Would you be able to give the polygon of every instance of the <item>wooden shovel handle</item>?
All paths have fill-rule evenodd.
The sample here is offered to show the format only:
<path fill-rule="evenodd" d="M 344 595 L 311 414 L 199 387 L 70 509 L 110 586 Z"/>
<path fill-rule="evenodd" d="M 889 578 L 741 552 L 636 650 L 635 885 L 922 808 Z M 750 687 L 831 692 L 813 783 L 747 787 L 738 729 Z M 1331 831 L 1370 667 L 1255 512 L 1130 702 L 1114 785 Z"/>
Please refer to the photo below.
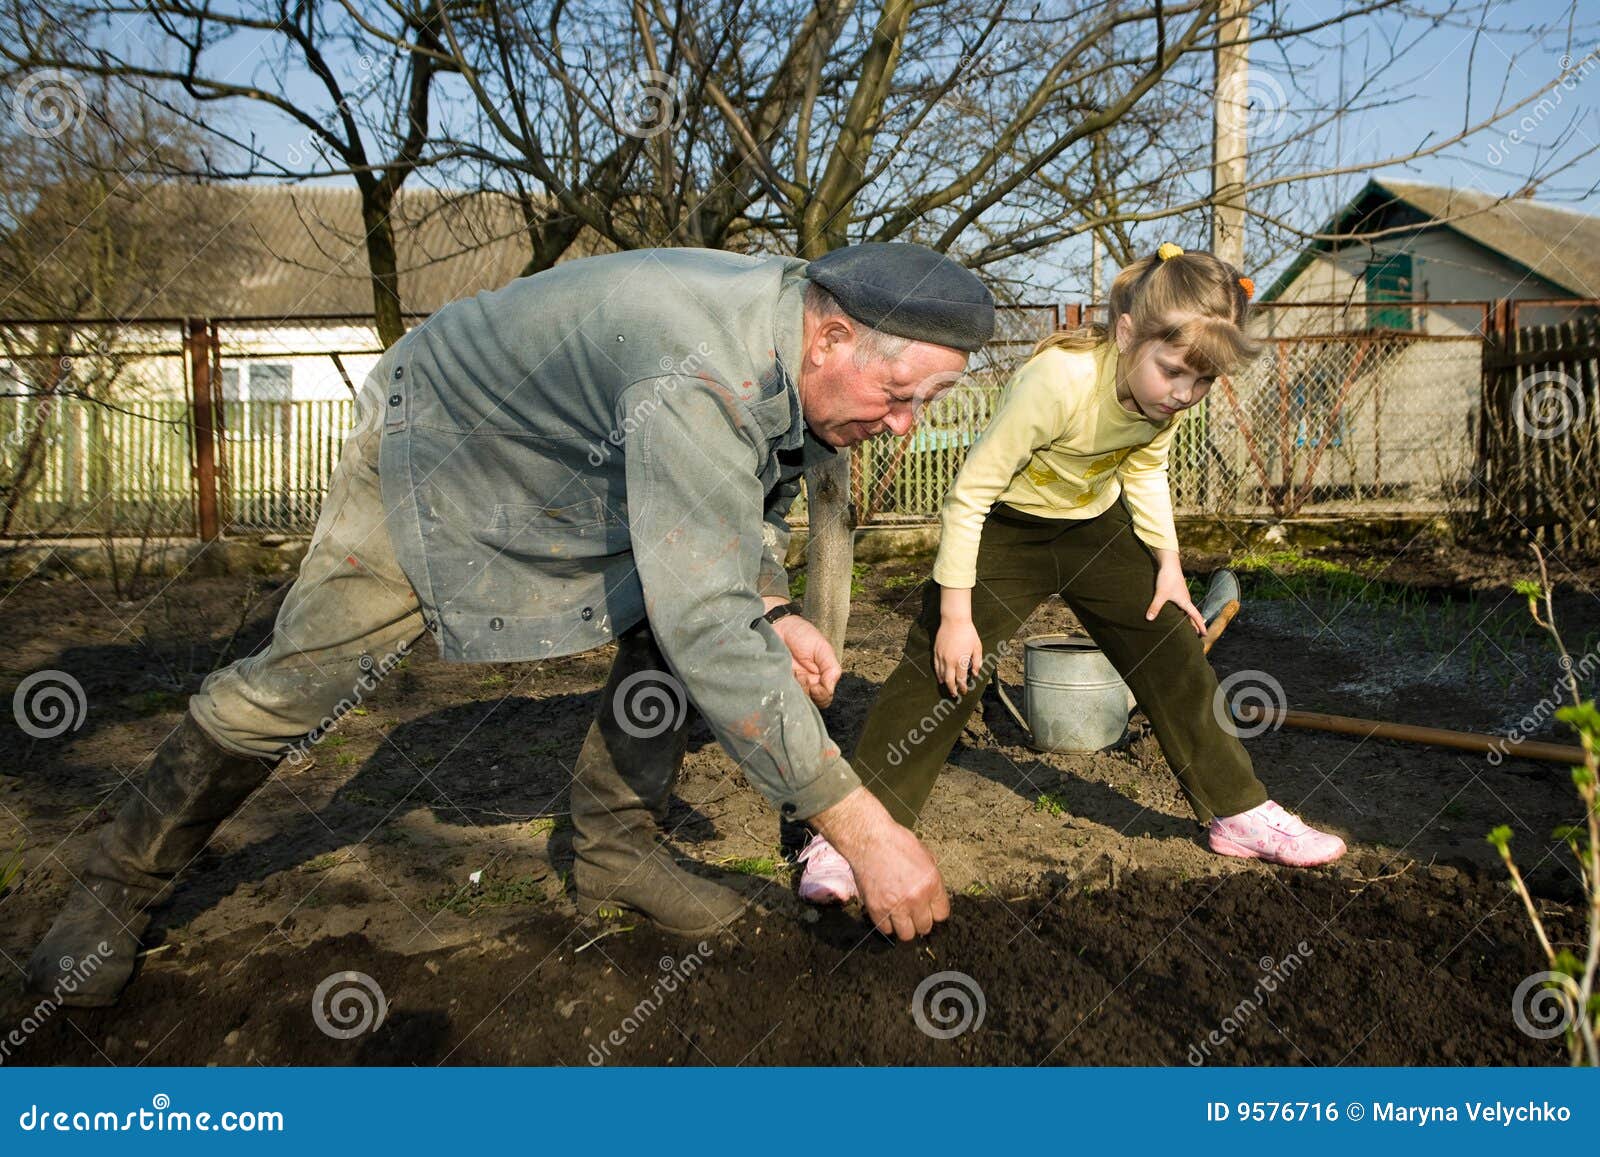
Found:
<path fill-rule="evenodd" d="M 1374 738 L 1444 747 L 1485 754 L 1498 753 L 1503 758 L 1520 758 L 1578 765 L 1584 763 L 1585 755 L 1581 748 L 1533 740 L 1514 741 L 1498 736 L 1329 714 L 1263 707 L 1252 704 L 1241 704 L 1234 712 L 1243 723 L 1271 722 L 1279 726 L 1325 731 L 1364 738 Z"/>
<path fill-rule="evenodd" d="M 1203 640 L 1203 653 L 1208 654 L 1217 640 L 1221 636 L 1242 606 L 1238 600 L 1229 600 L 1218 613 L 1209 626 Z"/>

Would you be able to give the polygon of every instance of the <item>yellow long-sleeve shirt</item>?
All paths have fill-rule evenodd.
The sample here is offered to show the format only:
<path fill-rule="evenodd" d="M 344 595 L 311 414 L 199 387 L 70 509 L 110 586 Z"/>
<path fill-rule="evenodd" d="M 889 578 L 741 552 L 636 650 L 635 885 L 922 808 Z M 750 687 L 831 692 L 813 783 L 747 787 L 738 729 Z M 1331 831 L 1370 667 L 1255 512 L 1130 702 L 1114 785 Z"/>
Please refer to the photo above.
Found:
<path fill-rule="evenodd" d="M 942 534 L 932 578 L 943 587 L 970 588 L 976 585 L 976 563 L 983 522 L 997 500 L 1038 517 L 1084 519 L 1100 515 L 1124 494 L 1138 536 L 1153 548 L 1178 550 L 1167 472 L 1168 450 L 1181 414 L 1166 423 L 1154 423 L 1126 409 L 1116 398 L 1117 348 L 1107 341 L 1091 351 L 1044 350 L 1026 362 L 1009 381 L 997 412 L 971 449 L 941 508 Z"/>

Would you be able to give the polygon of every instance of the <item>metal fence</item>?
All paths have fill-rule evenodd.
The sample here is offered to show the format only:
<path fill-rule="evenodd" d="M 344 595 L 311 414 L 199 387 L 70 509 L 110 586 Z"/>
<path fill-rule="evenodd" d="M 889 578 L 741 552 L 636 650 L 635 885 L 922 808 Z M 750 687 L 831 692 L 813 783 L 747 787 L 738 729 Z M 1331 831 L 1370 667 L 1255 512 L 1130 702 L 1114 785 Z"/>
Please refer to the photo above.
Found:
<path fill-rule="evenodd" d="M 206 341 L 195 343 L 189 322 L 173 319 L 127 323 L 77 321 L 0 323 L 0 536 L 194 535 L 200 531 L 199 491 L 209 485 L 215 493 L 219 533 L 306 533 L 314 526 L 341 444 L 354 419 L 353 390 L 382 351 L 368 322 L 358 318 L 243 320 L 200 327 Z M 209 388 L 208 460 L 197 453 L 196 368 Z"/>
<path fill-rule="evenodd" d="M 306 533 L 314 523 L 353 412 L 353 392 L 381 352 L 375 334 L 362 318 L 318 318 L 194 323 L 0 322 L 0 536 L 198 532 L 205 478 L 213 473 L 219 531 Z M 1257 309 L 1253 326 L 1267 352 L 1244 372 L 1216 384 L 1208 400 L 1184 416 L 1174 443 L 1169 471 L 1179 512 L 1245 515 L 1442 510 L 1458 502 L 1478 463 L 1489 302 L 1267 304 Z M 1062 326 L 1098 318 L 1097 307 L 1026 306 L 1002 309 L 995 341 L 977 356 L 962 383 L 926 409 L 910 435 L 881 437 L 857 448 L 853 461 L 852 497 L 861 521 L 931 521 L 972 444 L 991 418 L 1010 376 L 1041 339 Z M 1600 317 L 1600 302 L 1563 302 L 1563 316 Z M 1509 316 L 1543 320 L 1542 303 L 1517 302 Z M 197 377 L 207 389 L 209 420 L 196 416 Z"/>
<path fill-rule="evenodd" d="M 1400 308 L 1321 302 L 1258 307 L 1251 327 L 1267 351 L 1242 373 L 1218 382 L 1206 400 L 1184 415 L 1174 440 L 1168 467 L 1176 510 L 1184 513 L 1288 516 L 1308 512 L 1391 512 L 1443 510 L 1456 500 L 1474 468 L 1487 302 L 1410 303 Z M 880 437 L 857 451 L 856 509 L 870 518 L 932 519 L 968 448 L 995 410 L 1009 373 L 1025 359 L 1032 343 L 1012 342 L 1004 355 L 981 363 L 968 380 L 925 411 L 920 427 L 904 438 Z M 1034 341 L 1054 329 L 1046 313 L 1017 319 L 1034 325 Z M 1101 308 L 1088 307 L 1080 320 L 1104 320 Z"/>

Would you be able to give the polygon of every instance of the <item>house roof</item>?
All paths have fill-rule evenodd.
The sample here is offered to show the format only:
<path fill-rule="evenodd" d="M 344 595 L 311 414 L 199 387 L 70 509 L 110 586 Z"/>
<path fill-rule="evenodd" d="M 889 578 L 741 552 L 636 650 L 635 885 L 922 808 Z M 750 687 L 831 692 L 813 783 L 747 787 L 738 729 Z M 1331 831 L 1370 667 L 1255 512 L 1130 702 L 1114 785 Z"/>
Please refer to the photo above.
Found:
<path fill-rule="evenodd" d="M 371 318 L 374 309 L 359 191 L 354 186 L 276 185 L 238 183 L 188 184 L 165 181 L 140 192 L 138 211 L 119 221 L 119 229 L 147 228 L 168 251 L 141 275 L 156 284 L 126 286 L 111 309 L 121 315 L 140 317 L 299 317 L 319 314 Z M 518 203 L 503 195 L 418 188 L 398 192 L 393 213 L 401 303 L 407 314 L 428 314 L 455 298 L 498 287 L 523 274 L 532 254 Z M 31 294 L 26 280 L 2 295 L 25 314 L 28 308 L 17 304 L 49 295 Z M 45 284 L 75 274 L 71 268 L 38 269 L 27 274 Z M 573 257 L 595 251 L 594 237 L 585 231 L 569 252 Z M 58 267 L 82 259 L 80 254 L 64 251 L 50 257 Z"/>
<path fill-rule="evenodd" d="M 355 187 L 230 185 L 217 187 L 218 195 L 238 198 L 244 230 L 237 289 L 225 306 L 232 316 L 330 314 L 371 315 L 373 302 L 359 192 Z M 408 313 L 430 313 L 451 300 L 503 285 L 523 273 L 532 253 L 517 204 L 502 195 L 401 189 L 393 213 L 402 305 Z M 146 312 L 159 313 L 159 303 Z"/>
<path fill-rule="evenodd" d="M 1600 217 L 1523 198 L 1498 197 L 1482 192 L 1420 183 L 1372 179 L 1321 231 L 1325 233 L 1357 233 L 1400 224 L 1414 224 L 1417 229 L 1446 228 L 1516 263 L 1575 297 L 1600 297 Z M 1315 241 L 1306 248 L 1260 297 L 1269 301 L 1285 290 L 1318 255 L 1334 247 L 1329 241 Z"/>

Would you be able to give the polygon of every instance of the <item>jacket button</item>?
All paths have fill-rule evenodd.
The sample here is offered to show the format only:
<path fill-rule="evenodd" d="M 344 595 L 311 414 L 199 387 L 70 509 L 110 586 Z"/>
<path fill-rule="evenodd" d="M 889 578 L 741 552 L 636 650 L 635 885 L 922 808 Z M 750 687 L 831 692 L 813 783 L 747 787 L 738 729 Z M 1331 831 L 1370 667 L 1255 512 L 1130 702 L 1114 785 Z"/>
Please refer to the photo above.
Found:
<path fill-rule="evenodd" d="M 396 393 L 389 396 L 388 402 L 391 407 L 397 407 L 401 404 L 403 399 L 401 393 Z"/>
<path fill-rule="evenodd" d="M 490 620 L 489 626 L 491 630 L 498 631 L 504 628 L 504 620 L 498 616 Z"/>
<path fill-rule="evenodd" d="M 588 621 L 592 620 L 593 616 L 593 611 L 591 607 L 583 607 L 580 613 L 583 620 Z"/>
<path fill-rule="evenodd" d="M 404 372 L 404 367 L 396 367 L 393 376 L 395 380 L 399 380 L 403 378 Z"/>

